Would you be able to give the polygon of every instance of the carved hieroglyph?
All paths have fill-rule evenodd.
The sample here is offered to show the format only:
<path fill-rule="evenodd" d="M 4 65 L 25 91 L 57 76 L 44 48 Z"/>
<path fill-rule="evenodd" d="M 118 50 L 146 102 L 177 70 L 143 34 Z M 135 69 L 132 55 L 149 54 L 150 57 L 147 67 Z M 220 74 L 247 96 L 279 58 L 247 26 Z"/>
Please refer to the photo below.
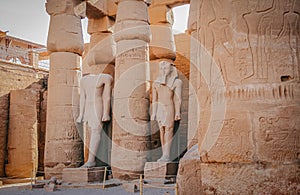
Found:
<path fill-rule="evenodd" d="M 93 167 L 96 165 L 95 159 L 98 149 L 100 142 L 100 136 L 103 125 L 102 123 L 110 121 L 111 92 L 112 82 L 113 78 L 107 74 L 100 74 L 98 75 L 88 75 L 82 78 L 80 84 L 80 111 L 77 120 L 78 123 L 87 122 L 91 130 L 89 148 L 89 156 L 87 161 L 82 167 L 86 168 Z"/>
<path fill-rule="evenodd" d="M 59 179 L 62 173 L 62 169 L 66 167 L 78 167 L 83 160 L 83 144 L 77 128 L 75 120 L 78 115 L 79 105 L 79 80 L 81 76 L 80 65 L 80 56 L 83 51 L 83 41 L 81 23 L 81 18 L 74 13 L 74 7 L 82 1 L 70 0 L 57 1 L 55 0 L 48 0 L 46 3 L 47 12 L 51 15 L 48 37 L 47 48 L 51 52 L 50 59 L 50 70 L 48 84 L 47 120 L 46 140 L 45 149 L 45 174 L 46 178 L 56 175 Z"/>
<path fill-rule="evenodd" d="M 147 5 L 144 1 L 132 0 L 119 0 L 114 34 L 113 35 L 116 42 L 117 53 L 116 56 L 115 79 L 114 92 L 113 115 L 113 138 L 111 164 L 114 178 L 125 179 L 138 178 L 143 171 L 145 163 L 149 158 L 150 143 L 149 124 L 149 86 L 146 82 L 148 72 L 147 67 L 149 58 L 148 53 L 149 52 L 150 30 L 148 22 L 148 16 Z"/>
<path fill-rule="evenodd" d="M 201 171 L 201 189 L 206 190 L 213 189 L 215 193 L 225 194 L 231 192 L 246 192 L 250 189 L 257 193 L 265 192 L 264 188 L 254 188 L 249 186 L 261 185 L 273 191 L 296 193 L 294 186 L 299 184 L 299 179 L 295 179 L 298 170 L 296 163 L 299 159 L 300 144 L 299 139 L 299 75 L 299 34 L 300 30 L 299 21 L 300 2 L 296 0 L 281 1 L 277 0 L 260 1 L 256 0 L 239 1 L 201 0 L 203 1 L 191 0 L 191 6 L 189 24 L 189 31 L 193 38 L 191 44 L 191 83 L 197 93 L 190 95 L 197 97 L 201 110 L 190 104 L 189 110 L 190 122 L 189 131 L 198 130 L 198 138 L 199 150 L 202 164 L 198 171 Z M 255 177 L 268 178 L 270 182 L 266 183 L 259 179 L 249 179 L 249 173 L 255 171 Z M 291 169 L 281 177 L 282 172 L 288 163 Z M 233 182 L 231 175 L 235 175 L 239 182 Z M 192 117 L 200 114 L 200 124 L 197 118 Z M 224 166 L 219 164 L 211 165 L 216 162 L 225 163 Z M 272 177 L 268 177 L 268 172 L 275 173 Z M 222 186 L 216 181 L 223 180 Z M 262 166 L 256 162 L 264 162 Z M 228 164 L 235 163 L 238 167 Z M 293 181 L 289 184 L 286 180 Z"/>

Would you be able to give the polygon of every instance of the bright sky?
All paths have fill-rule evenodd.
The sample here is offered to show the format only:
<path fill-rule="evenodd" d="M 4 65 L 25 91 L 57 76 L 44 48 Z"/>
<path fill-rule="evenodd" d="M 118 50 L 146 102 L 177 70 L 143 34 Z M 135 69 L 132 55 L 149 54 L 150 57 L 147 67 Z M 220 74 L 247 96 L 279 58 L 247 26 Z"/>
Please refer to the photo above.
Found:
<path fill-rule="evenodd" d="M 49 16 L 45 10 L 45 0 L 0 0 L 0 30 L 4 31 L 8 31 L 8 35 L 17 37 L 26 40 L 41 44 L 46 45 L 47 35 L 48 34 Z M 174 13 L 175 21 L 173 28 L 175 33 L 181 33 L 185 32 L 187 21 L 188 15 L 189 5 L 184 5 L 173 9 Z M 84 38 L 85 42 L 89 42 L 89 37 L 86 31 L 87 20 L 82 20 L 83 26 Z"/>

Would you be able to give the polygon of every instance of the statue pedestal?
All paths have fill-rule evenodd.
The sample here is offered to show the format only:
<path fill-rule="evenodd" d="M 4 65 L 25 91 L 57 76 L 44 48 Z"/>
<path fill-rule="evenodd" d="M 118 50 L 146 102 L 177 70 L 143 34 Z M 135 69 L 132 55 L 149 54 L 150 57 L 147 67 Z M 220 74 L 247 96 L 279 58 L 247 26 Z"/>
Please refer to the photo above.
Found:
<path fill-rule="evenodd" d="M 103 180 L 104 175 L 105 167 L 95 167 L 93 168 L 67 168 L 63 169 L 63 172 L 62 181 L 66 183 L 85 183 L 102 182 Z"/>
<path fill-rule="evenodd" d="M 175 181 L 175 180 L 177 173 L 178 167 L 178 163 L 176 162 L 146 162 L 144 170 L 145 180 L 147 181 L 158 180 L 156 181 L 160 180 L 164 181 L 165 184 L 166 182 L 166 180 L 171 180 Z"/>

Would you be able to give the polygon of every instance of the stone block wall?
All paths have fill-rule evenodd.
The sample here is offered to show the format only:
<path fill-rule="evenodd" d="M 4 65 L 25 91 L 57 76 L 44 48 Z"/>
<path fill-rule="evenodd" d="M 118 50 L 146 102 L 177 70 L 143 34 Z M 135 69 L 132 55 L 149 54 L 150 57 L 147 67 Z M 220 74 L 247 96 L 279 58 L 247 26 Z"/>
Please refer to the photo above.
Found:
<path fill-rule="evenodd" d="M 9 118 L 8 141 L 7 145 L 8 151 L 8 162 L 5 167 L 6 176 L 10 177 L 27 178 L 33 177 L 36 173 L 37 168 L 38 164 L 38 119 L 39 101 L 40 97 L 38 92 L 32 89 L 23 89 L 19 90 L 12 90 L 10 93 L 10 103 Z"/>
<path fill-rule="evenodd" d="M 8 123 L 9 115 L 9 94 L 11 90 L 24 89 L 29 86 L 33 83 L 39 80 L 49 73 L 46 70 L 38 69 L 32 67 L 20 65 L 3 61 L 0 61 L 0 114 L 0 171 L 0 176 L 5 176 L 4 166 L 7 159 L 6 157 L 7 153 L 6 151 Z"/>

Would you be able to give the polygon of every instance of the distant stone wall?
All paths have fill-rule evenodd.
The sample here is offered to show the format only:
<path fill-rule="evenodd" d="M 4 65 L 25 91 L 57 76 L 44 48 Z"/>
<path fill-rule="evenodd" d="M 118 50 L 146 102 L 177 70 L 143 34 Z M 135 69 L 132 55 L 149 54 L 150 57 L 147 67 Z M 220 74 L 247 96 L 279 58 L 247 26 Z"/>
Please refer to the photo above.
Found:
<path fill-rule="evenodd" d="M 5 176 L 4 167 L 6 156 L 7 132 L 8 127 L 9 105 L 9 93 L 11 90 L 22 89 L 26 88 L 33 83 L 39 80 L 49 73 L 47 71 L 40 69 L 35 69 L 32 67 L 26 66 L 10 63 L 4 61 L 0 61 L 0 119 L 0 177 Z"/>

